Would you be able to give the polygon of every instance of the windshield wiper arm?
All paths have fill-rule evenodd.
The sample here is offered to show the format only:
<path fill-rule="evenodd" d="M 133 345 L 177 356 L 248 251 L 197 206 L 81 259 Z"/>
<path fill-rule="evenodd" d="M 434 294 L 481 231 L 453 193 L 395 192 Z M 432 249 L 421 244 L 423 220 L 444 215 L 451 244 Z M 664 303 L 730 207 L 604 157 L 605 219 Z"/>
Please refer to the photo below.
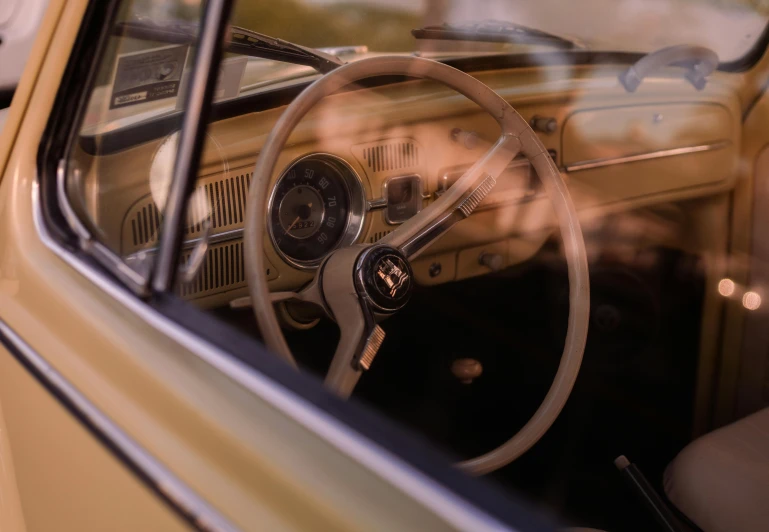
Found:
<path fill-rule="evenodd" d="M 230 52 L 305 65 L 313 68 L 322 73 L 326 73 L 345 64 L 338 57 L 312 48 L 306 47 L 287 41 L 275 38 L 236 26 L 232 26 L 230 34 L 231 39 L 225 49 Z"/>
<path fill-rule="evenodd" d="M 467 24 L 454 24 L 446 23 L 435 26 L 428 26 L 418 29 L 412 30 L 412 35 L 418 39 L 467 41 L 474 42 L 509 43 L 553 46 L 559 48 L 567 49 L 584 48 L 581 44 L 573 40 L 553 34 L 511 22 L 493 20 Z"/>
<path fill-rule="evenodd" d="M 309 66 L 322 73 L 326 73 L 344 64 L 338 57 L 318 50 L 275 38 L 237 26 L 230 26 L 224 51 L 249 56 Z M 157 23 L 146 17 L 141 17 L 130 21 L 122 22 L 116 25 L 113 33 L 118 36 L 157 41 L 173 44 L 193 44 L 197 39 L 199 29 L 198 24 L 175 20 L 167 22 Z"/>

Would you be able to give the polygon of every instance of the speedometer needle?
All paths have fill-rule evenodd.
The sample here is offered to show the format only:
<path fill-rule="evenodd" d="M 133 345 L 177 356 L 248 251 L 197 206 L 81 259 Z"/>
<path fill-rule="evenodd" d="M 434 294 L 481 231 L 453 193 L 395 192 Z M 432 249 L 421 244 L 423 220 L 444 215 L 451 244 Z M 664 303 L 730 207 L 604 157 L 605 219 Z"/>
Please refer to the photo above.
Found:
<path fill-rule="evenodd" d="M 289 224 L 287 229 L 285 229 L 284 236 L 288 234 L 291 230 L 294 225 L 295 224 L 300 220 L 300 216 L 298 216 Z"/>
<path fill-rule="evenodd" d="M 301 219 L 301 216 L 297 216 L 288 226 L 289 227 L 285 229 L 284 236 L 288 234 L 296 223 Z M 311 209 L 312 205 L 312 203 L 310 203 L 306 206 Z"/>

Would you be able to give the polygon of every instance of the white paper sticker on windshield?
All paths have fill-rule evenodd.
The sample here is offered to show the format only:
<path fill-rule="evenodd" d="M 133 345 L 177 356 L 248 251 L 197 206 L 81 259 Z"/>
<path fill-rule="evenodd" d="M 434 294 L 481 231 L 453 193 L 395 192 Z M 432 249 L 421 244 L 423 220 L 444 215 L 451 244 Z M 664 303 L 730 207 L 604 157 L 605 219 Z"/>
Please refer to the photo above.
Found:
<path fill-rule="evenodd" d="M 222 60 L 219 66 L 219 75 L 213 97 L 213 101 L 220 101 L 225 100 L 239 96 L 242 82 L 248 60 L 248 56 L 238 56 Z M 184 110 L 184 94 L 188 84 L 188 79 L 189 73 L 185 72 L 182 85 L 182 89 L 176 101 L 176 110 Z"/>
<path fill-rule="evenodd" d="M 242 81 L 248 59 L 246 56 L 239 56 L 223 60 L 220 65 L 218 83 L 214 95 L 214 100 L 218 101 L 239 96 Z"/>
<path fill-rule="evenodd" d="M 178 94 L 189 47 L 187 44 L 179 46 L 172 46 L 118 55 L 118 57 L 109 109 L 174 97 Z"/>

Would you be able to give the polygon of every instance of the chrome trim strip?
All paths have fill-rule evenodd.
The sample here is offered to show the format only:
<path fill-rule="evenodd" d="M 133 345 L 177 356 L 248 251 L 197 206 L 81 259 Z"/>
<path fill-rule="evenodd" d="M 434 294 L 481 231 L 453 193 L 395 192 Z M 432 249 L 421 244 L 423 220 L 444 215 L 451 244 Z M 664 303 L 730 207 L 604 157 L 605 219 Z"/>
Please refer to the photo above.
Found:
<path fill-rule="evenodd" d="M 319 48 L 319 50 L 329 54 L 338 56 L 341 55 L 358 55 L 365 54 L 369 52 L 368 46 L 364 45 L 352 45 L 350 46 L 343 46 L 329 47 Z"/>
<path fill-rule="evenodd" d="M 241 239 L 243 238 L 244 228 L 238 228 L 214 234 L 208 237 L 207 241 L 209 245 Z M 151 255 L 157 250 L 157 245 L 135 251 L 123 256 L 123 261 L 127 262 L 136 261 L 146 256 Z M 196 247 L 201 241 L 202 237 L 197 237 L 183 241 L 182 250 L 188 250 Z"/>
<path fill-rule="evenodd" d="M 80 241 L 81 246 L 85 246 L 91 239 L 91 235 L 82 223 L 80 219 L 75 213 L 73 208 L 67 199 L 66 192 L 66 183 L 67 163 L 67 159 L 60 159 L 57 167 L 56 180 L 56 189 L 58 204 L 69 226 L 78 237 Z M 79 180 L 79 176 L 74 179 Z"/>
<path fill-rule="evenodd" d="M 44 245 L 65 262 L 152 327 L 172 339 L 288 417 L 326 441 L 337 449 L 390 483 L 460 530 L 510 530 L 509 526 L 479 509 L 373 441 L 366 438 L 315 405 L 213 345 L 197 337 L 181 326 L 126 292 L 105 275 L 66 251 L 47 232 L 40 204 L 38 180 L 33 183 L 32 197 L 34 225 Z M 177 480 L 170 472 L 160 468 L 157 473 L 168 479 Z M 212 508 L 212 517 L 218 516 Z M 212 521 L 206 516 L 205 523 Z"/>
<path fill-rule="evenodd" d="M 134 270 L 110 249 L 94 239 L 78 217 L 68 200 L 66 193 L 66 181 L 67 162 L 64 158 L 58 162 L 56 177 L 56 192 L 57 202 L 69 227 L 77 235 L 81 249 L 87 251 L 106 268 L 107 268 L 131 289 L 135 293 L 141 297 L 147 296 L 148 278 L 140 271 Z"/>
<path fill-rule="evenodd" d="M 689 154 L 703 152 L 719 150 L 726 147 L 732 143 L 729 141 L 722 141 L 713 143 L 663 150 L 641 153 L 627 156 L 611 158 L 598 159 L 575 163 L 564 167 L 566 172 L 576 172 L 591 169 L 622 164 Z"/>
<path fill-rule="evenodd" d="M 244 228 L 238 228 L 210 235 L 207 240 L 209 244 L 214 244 L 227 241 L 235 240 L 243 238 Z M 202 237 L 197 237 L 195 238 L 184 241 L 182 249 L 189 249 L 195 247 L 202 239 Z"/>
<path fill-rule="evenodd" d="M 367 203 L 367 211 L 383 209 L 387 206 L 387 199 L 383 197 L 375 199 L 369 200 Z"/>
<path fill-rule="evenodd" d="M 14 358 L 23 358 L 22 364 L 31 366 L 36 377 L 66 401 L 68 407 L 81 417 L 111 445 L 115 447 L 130 464 L 148 478 L 153 488 L 162 494 L 175 508 L 201 530 L 208 531 L 235 531 L 239 529 L 196 494 L 115 424 L 68 381 L 50 365 L 6 323 L 0 318 L 0 344 L 9 344 Z"/>

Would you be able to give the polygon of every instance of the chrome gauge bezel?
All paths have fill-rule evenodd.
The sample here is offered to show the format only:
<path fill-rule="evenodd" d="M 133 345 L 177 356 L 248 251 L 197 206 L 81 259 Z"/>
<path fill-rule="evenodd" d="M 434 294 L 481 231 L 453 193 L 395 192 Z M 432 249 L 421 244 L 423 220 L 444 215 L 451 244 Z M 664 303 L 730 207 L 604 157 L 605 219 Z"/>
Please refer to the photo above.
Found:
<path fill-rule="evenodd" d="M 308 159 L 319 160 L 337 169 L 343 178 L 343 185 L 348 195 L 349 205 L 345 226 L 341 236 L 336 244 L 329 249 L 329 253 L 342 247 L 350 246 L 356 242 L 362 231 L 366 207 L 365 190 L 360 176 L 348 162 L 339 156 L 323 152 L 313 152 L 299 157 L 291 161 L 284 169 L 273 185 L 268 202 L 267 217 L 266 222 L 271 243 L 276 252 L 283 261 L 297 269 L 304 270 L 315 270 L 326 256 L 309 261 L 304 261 L 293 258 L 282 251 L 277 243 L 272 222 L 274 208 L 280 208 L 275 202 L 275 197 L 280 183 L 295 166 Z"/>

